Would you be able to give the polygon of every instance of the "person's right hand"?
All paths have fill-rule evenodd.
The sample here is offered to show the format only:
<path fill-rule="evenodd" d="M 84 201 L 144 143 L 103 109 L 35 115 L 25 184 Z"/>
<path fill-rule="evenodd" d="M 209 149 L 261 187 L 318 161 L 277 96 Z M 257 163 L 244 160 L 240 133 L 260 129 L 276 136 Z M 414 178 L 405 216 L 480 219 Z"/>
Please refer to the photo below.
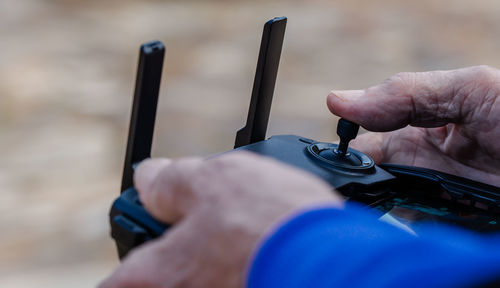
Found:
<path fill-rule="evenodd" d="M 485 65 L 455 70 L 397 74 L 380 84 L 364 90 L 332 91 L 328 97 L 327 102 L 330 112 L 359 124 L 370 131 L 382 132 L 393 131 L 388 133 L 366 133 L 354 141 L 352 146 L 372 156 L 377 163 L 386 162 L 430 168 L 498 186 L 500 186 L 500 71 Z"/>

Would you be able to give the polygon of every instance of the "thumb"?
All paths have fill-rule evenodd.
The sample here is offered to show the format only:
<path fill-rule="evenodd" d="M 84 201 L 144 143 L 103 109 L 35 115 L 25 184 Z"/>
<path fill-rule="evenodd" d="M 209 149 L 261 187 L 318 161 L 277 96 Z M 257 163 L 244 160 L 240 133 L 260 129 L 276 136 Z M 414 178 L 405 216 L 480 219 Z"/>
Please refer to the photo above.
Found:
<path fill-rule="evenodd" d="M 376 131 L 389 131 L 398 129 L 409 125 L 423 127 L 438 127 L 450 123 L 466 123 L 473 120 L 471 116 L 484 107 L 480 105 L 491 101 L 485 101 L 485 97 L 496 97 L 499 91 L 495 91 L 499 78 L 498 70 L 485 66 L 477 66 L 455 70 L 412 73 L 399 73 L 380 84 L 364 90 L 333 91 L 328 95 L 327 102 L 330 111 L 335 114 L 357 123 L 369 130 Z"/>
<path fill-rule="evenodd" d="M 197 158 L 188 158 L 175 161 L 163 158 L 157 159 L 149 159 L 144 161 L 138 166 L 134 175 L 134 182 L 140 198 L 143 204 L 150 213 L 156 218 L 167 223 L 172 224 L 180 220 L 189 210 L 193 206 L 195 197 L 189 184 L 197 175 L 197 171 L 202 164 L 202 160 Z"/>

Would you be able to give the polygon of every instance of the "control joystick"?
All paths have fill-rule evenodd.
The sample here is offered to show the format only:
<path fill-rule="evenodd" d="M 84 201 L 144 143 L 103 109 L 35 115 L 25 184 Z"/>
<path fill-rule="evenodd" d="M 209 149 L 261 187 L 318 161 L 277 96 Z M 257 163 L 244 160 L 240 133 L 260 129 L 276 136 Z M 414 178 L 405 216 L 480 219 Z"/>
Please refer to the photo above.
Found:
<path fill-rule="evenodd" d="M 342 118 L 338 121 L 337 132 L 338 137 L 339 135 L 340 141 L 338 147 L 335 151 L 340 156 L 347 156 L 348 145 L 351 140 L 355 139 L 358 133 L 359 129 L 359 125 L 356 124 L 348 120 Z"/>
<path fill-rule="evenodd" d="M 348 120 L 341 118 L 338 123 L 337 129 L 337 133 L 340 139 L 339 144 L 323 143 L 315 143 L 308 147 L 309 152 L 321 163 L 332 168 L 346 172 L 352 171 L 361 172 L 370 172 L 374 165 L 373 160 L 367 155 L 361 152 L 348 147 L 350 141 L 356 138 L 360 126 Z"/>

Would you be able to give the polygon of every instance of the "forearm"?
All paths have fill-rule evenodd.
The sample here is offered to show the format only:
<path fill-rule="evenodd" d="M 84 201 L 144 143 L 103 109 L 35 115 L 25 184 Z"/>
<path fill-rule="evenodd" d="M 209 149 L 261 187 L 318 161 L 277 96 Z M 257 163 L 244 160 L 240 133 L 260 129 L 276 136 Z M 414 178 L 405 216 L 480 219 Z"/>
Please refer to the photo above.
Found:
<path fill-rule="evenodd" d="M 374 215 L 357 207 L 344 210 L 329 208 L 311 210 L 294 217 L 281 226 L 263 243 L 254 259 L 248 278 L 248 287 L 390 287 L 394 286 L 407 287 L 415 286 L 424 287 L 447 287 L 466 286 L 484 279 L 493 278 L 500 273 L 500 237 L 480 236 L 445 226 L 438 232 L 434 229 L 417 237 L 376 219 Z"/>

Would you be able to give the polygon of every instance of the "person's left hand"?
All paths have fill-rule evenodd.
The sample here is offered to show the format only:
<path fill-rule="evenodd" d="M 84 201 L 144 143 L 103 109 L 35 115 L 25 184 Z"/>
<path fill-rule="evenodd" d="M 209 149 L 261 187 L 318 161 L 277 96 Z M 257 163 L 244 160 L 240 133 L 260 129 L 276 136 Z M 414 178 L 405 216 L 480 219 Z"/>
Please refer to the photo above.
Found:
<path fill-rule="evenodd" d="M 188 159 L 173 161 L 165 159 L 147 160 L 139 166 L 135 174 L 135 186 L 145 207 L 155 218 L 174 225 L 161 237 L 133 250 L 117 270 L 99 286 L 102 288 L 123 287 L 239 287 L 245 285 L 245 272 L 260 238 L 281 221 L 292 213 L 317 205 L 341 207 L 342 203 L 341 199 L 328 184 L 312 175 L 270 159 L 248 153 L 234 152 L 208 160 Z"/>

